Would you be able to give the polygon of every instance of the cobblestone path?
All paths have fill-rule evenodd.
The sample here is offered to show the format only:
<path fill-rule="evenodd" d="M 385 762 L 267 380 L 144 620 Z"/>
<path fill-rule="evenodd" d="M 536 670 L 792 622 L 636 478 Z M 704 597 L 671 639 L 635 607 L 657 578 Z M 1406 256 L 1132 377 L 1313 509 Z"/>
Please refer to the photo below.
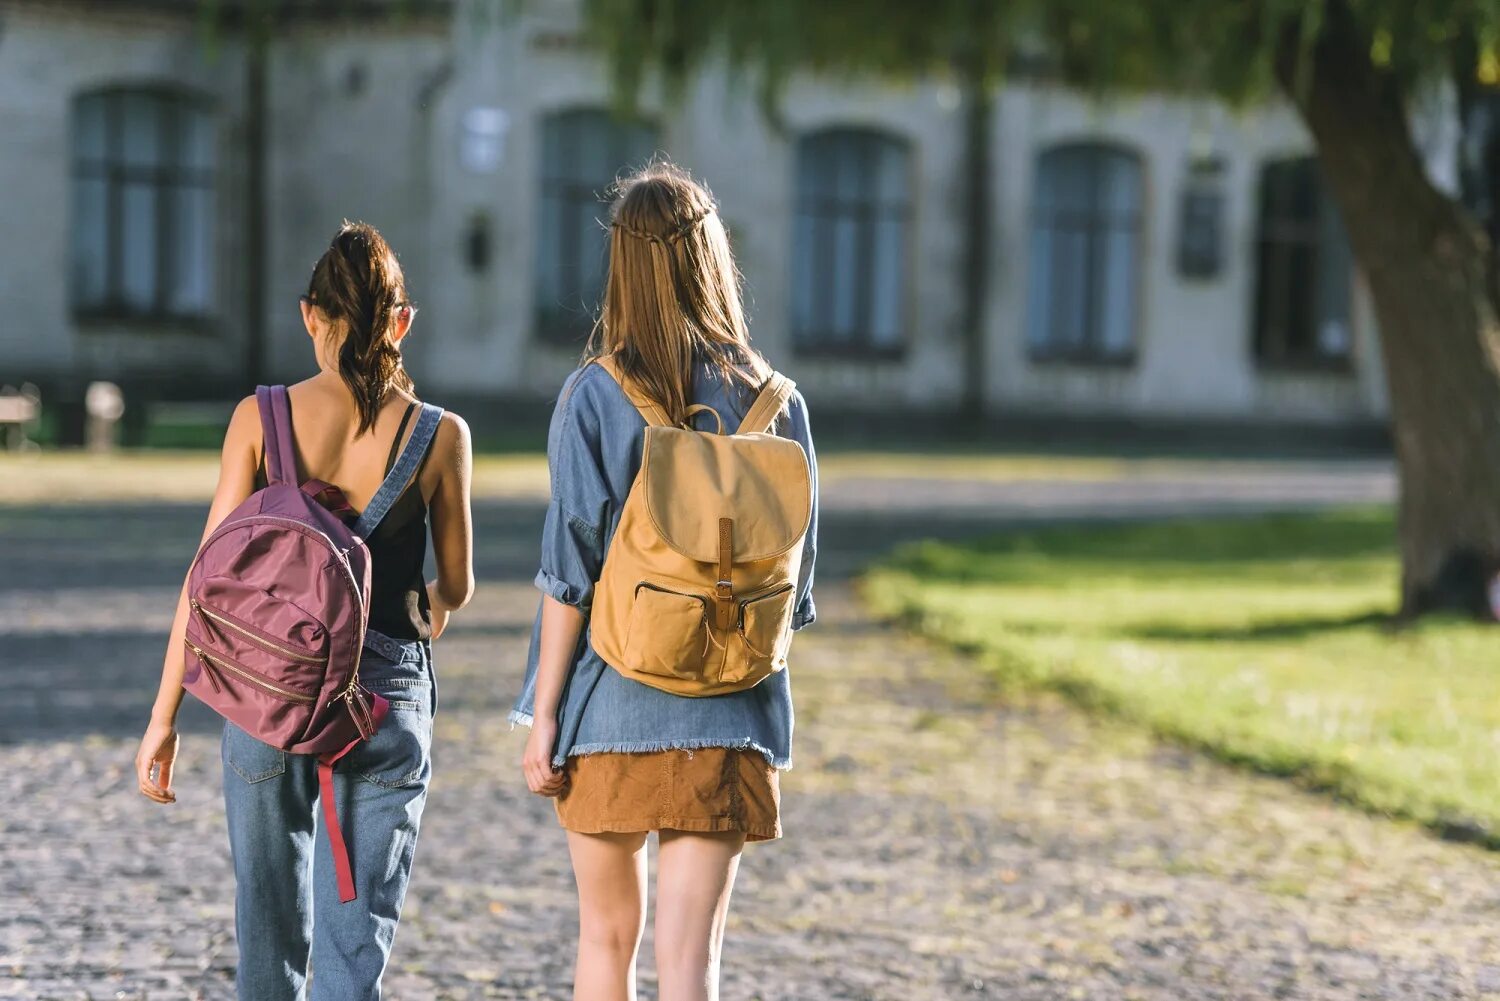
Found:
<path fill-rule="evenodd" d="M 726 953 L 725 1000 L 940 999 L 1400 999 L 1500 997 L 1500 856 L 1436 840 L 1419 830 L 1366 816 L 1280 782 L 1234 771 L 1042 697 L 999 697 L 963 659 L 886 629 L 861 615 L 845 576 L 871 544 L 929 526 L 868 523 L 831 503 L 826 548 L 838 552 L 820 589 L 821 622 L 797 640 L 793 664 L 799 708 L 797 766 L 785 779 L 786 839 L 747 849 Z M 0 804 L 0 999 L 230 999 L 235 952 L 214 721 L 201 710 L 187 713 L 178 805 L 160 809 L 132 792 L 130 760 L 149 698 L 172 597 L 202 511 L 200 507 L 0 508 Z M 523 739 L 502 718 L 517 685 L 535 595 L 528 584 L 539 510 L 531 501 L 483 505 L 480 597 L 437 647 L 442 701 L 436 734 L 436 770 L 411 892 L 386 987 L 394 1000 L 568 997 L 574 914 L 564 843 L 547 803 L 527 795 L 515 766 Z M 653 998 L 648 944 L 644 953 L 643 996 Z"/>

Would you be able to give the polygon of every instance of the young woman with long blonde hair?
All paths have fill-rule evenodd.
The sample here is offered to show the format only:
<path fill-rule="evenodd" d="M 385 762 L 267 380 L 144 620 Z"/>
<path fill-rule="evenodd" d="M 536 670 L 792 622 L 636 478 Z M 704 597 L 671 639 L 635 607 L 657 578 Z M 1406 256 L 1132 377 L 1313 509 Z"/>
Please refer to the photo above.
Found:
<path fill-rule="evenodd" d="M 568 841 L 578 888 L 580 927 L 574 996 L 581 1001 L 624 1001 L 635 997 L 635 965 L 645 919 L 647 835 L 657 831 L 659 844 L 655 921 L 656 964 L 661 1001 L 709 1001 L 718 997 L 719 963 L 731 892 L 744 843 L 780 837 L 778 769 L 790 767 L 793 711 L 787 670 L 740 692 L 696 698 L 677 696 L 626 677 L 602 661 L 589 642 L 590 607 L 621 511 L 641 465 L 646 422 L 614 376 L 596 361 L 607 360 L 674 425 L 712 430 L 693 405 L 711 406 L 730 427 L 743 418 L 772 369 L 751 346 L 726 231 L 709 192 L 674 165 L 654 164 L 620 181 L 611 210 L 610 262 L 602 314 L 580 367 L 564 382 L 547 441 L 552 487 L 536 584 L 544 593 L 533 633 L 526 683 L 511 719 L 532 726 L 522 764 L 531 791 L 553 798 Z M 771 428 L 802 445 L 812 472 L 812 516 L 797 572 L 792 628 L 814 620 L 811 586 L 816 542 L 816 468 L 805 403 L 795 392 Z"/>

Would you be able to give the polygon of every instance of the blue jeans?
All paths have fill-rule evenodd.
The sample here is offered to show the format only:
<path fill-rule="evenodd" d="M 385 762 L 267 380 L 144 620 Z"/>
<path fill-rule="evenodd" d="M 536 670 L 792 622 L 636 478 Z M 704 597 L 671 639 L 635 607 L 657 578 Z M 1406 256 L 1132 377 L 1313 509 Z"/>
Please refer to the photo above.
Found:
<path fill-rule="evenodd" d="M 315 756 L 286 753 L 253 738 L 232 724 L 226 724 L 222 745 L 227 818 L 236 882 L 236 928 L 239 950 L 237 989 L 241 1001 L 376 1001 L 405 896 L 431 771 L 430 754 L 435 693 L 429 644 L 369 634 L 360 669 L 361 684 L 390 700 L 390 712 L 378 733 L 343 757 L 334 773 L 339 818 L 345 831 L 358 895 L 350 904 L 340 902 L 327 836 L 318 830 L 321 820 Z"/>

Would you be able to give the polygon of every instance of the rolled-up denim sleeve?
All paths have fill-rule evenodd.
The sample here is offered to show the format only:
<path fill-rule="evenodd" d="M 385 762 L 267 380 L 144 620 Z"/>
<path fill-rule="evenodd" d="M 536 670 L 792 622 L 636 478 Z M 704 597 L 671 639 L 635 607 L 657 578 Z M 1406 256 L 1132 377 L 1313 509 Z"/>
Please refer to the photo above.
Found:
<path fill-rule="evenodd" d="M 610 497 L 603 468 L 598 413 L 589 405 L 585 394 L 577 391 L 577 374 L 564 385 L 549 429 L 548 448 L 551 500 L 545 518 L 539 567 L 534 584 L 560 602 L 588 611 L 604 557 L 604 538 L 610 511 Z"/>
<path fill-rule="evenodd" d="M 787 436 L 801 443 L 808 460 L 812 492 L 810 521 L 802 552 L 798 576 L 797 601 L 793 614 L 792 627 L 796 631 L 816 621 L 816 607 L 812 592 L 817 548 L 820 499 L 817 460 L 812 438 L 806 404 L 800 393 L 796 393 L 789 408 Z"/>

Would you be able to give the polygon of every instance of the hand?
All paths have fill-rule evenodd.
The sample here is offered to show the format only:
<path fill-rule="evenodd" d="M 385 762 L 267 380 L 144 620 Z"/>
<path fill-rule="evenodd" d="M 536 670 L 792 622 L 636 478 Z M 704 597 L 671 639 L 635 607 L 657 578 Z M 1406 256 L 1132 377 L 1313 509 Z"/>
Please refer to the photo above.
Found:
<path fill-rule="evenodd" d="M 140 792 L 153 801 L 164 804 L 176 802 L 176 796 L 171 787 L 173 771 L 179 747 L 179 737 L 173 724 L 152 719 L 143 737 L 135 761 L 137 778 Z"/>
<path fill-rule="evenodd" d="M 451 611 L 440 599 L 436 591 L 437 581 L 431 581 L 426 586 L 430 611 L 431 633 L 431 639 L 436 640 L 447 628 L 451 615 Z"/>
<path fill-rule="evenodd" d="M 542 796 L 553 797 L 558 795 L 566 788 L 567 778 L 565 771 L 553 767 L 552 760 L 558 729 L 555 718 L 538 716 L 534 720 L 523 755 L 522 767 L 528 786 L 532 792 Z"/>

